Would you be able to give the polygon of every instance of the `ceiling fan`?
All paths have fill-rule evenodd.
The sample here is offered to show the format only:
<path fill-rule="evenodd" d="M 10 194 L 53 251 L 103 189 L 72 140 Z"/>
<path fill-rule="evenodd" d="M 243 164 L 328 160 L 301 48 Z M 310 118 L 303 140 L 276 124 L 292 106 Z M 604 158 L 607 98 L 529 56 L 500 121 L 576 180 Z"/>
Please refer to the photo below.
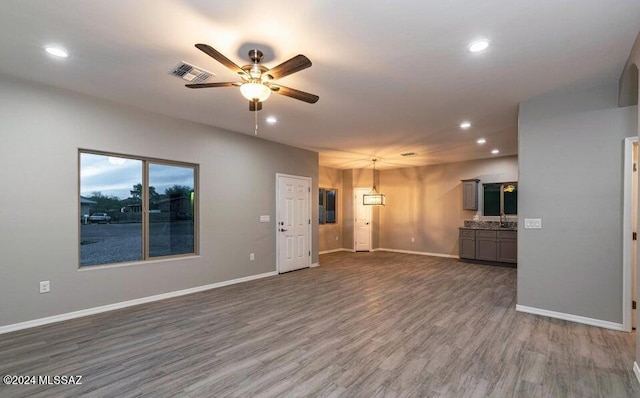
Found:
<path fill-rule="evenodd" d="M 243 96 L 249 100 L 249 111 L 258 111 L 262 109 L 262 102 L 269 98 L 271 92 L 286 96 L 312 104 L 319 100 L 318 96 L 305 92 L 273 83 L 273 81 L 292 74 L 312 66 L 311 61 L 303 55 L 298 55 L 270 69 L 260 63 L 264 53 L 258 50 L 249 50 L 249 57 L 252 63 L 240 67 L 213 48 L 206 44 L 198 44 L 194 46 L 240 76 L 241 82 L 226 82 L 187 84 L 186 87 L 195 89 L 200 88 L 223 87 L 239 87 Z"/>

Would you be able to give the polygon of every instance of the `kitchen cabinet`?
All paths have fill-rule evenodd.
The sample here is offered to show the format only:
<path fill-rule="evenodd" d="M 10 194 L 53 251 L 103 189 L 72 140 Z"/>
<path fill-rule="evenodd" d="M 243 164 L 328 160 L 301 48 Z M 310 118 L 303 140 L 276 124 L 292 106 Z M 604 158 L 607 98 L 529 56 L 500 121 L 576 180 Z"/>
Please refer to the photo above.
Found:
<path fill-rule="evenodd" d="M 476 259 L 480 260 L 491 261 L 497 261 L 497 231 L 489 230 L 476 230 Z"/>
<path fill-rule="evenodd" d="M 475 259 L 476 253 L 475 230 L 471 229 L 460 229 L 459 246 L 459 258 Z"/>
<path fill-rule="evenodd" d="M 517 263 L 517 231 L 497 231 L 497 261 L 509 263 Z"/>
<path fill-rule="evenodd" d="M 460 228 L 459 239 L 459 258 L 464 259 L 479 260 L 497 262 L 510 263 L 514 264 L 517 263 L 517 231 L 511 230 L 500 230 Z"/>
<path fill-rule="evenodd" d="M 468 180 L 462 180 L 463 200 L 463 210 L 478 210 L 478 184 L 480 180 L 476 179 L 472 179 Z"/>

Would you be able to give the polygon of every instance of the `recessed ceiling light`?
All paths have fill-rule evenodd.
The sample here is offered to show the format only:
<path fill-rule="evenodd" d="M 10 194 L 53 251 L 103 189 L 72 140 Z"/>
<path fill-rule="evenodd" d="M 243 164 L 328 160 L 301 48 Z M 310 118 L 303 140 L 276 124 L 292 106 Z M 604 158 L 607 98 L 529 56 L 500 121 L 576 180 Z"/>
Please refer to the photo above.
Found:
<path fill-rule="evenodd" d="M 490 41 L 486 39 L 481 39 L 473 42 L 468 45 L 468 51 L 472 53 L 476 53 L 481 52 L 485 50 L 489 47 L 490 43 Z"/>
<path fill-rule="evenodd" d="M 46 47 L 45 50 L 48 53 L 54 56 L 62 58 L 66 58 L 69 56 L 67 52 L 57 47 Z"/>
<path fill-rule="evenodd" d="M 471 127 L 471 123 L 469 121 L 465 121 L 460 124 L 460 128 L 465 129 L 469 129 Z"/>
<path fill-rule="evenodd" d="M 500 151 L 498 149 L 494 149 L 490 152 L 493 154 L 498 154 Z"/>
<path fill-rule="evenodd" d="M 478 142 L 476 143 L 481 145 L 486 143 L 486 139 L 484 138 L 480 138 L 476 141 Z"/>
<path fill-rule="evenodd" d="M 277 118 L 273 116 L 270 116 L 266 118 L 266 122 L 272 124 L 276 123 L 277 122 Z"/>

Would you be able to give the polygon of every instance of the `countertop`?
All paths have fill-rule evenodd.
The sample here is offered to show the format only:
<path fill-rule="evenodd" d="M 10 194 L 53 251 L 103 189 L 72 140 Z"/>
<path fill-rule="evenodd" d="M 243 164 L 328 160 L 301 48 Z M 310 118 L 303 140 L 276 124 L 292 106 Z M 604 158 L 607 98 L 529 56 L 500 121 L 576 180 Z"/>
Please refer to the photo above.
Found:
<path fill-rule="evenodd" d="M 507 231 L 517 231 L 517 221 L 509 221 L 502 223 L 499 221 L 484 221 L 468 220 L 464 220 L 464 226 L 459 229 L 480 230 L 484 230 Z"/>
<path fill-rule="evenodd" d="M 459 229 L 468 230 L 486 230 L 505 231 L 517 231 L 517 227 L 502 227 L 496 226 L 498 227 L 459 227 Z"/>

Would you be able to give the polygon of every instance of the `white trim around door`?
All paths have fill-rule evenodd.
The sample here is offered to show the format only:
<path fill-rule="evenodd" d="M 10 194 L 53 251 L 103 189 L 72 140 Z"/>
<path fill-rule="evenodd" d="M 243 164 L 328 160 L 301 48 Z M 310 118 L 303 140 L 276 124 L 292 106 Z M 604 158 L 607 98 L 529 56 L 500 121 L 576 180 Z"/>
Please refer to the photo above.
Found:
<path fill-rule="evenodd" d="M 633 276 L 632 245 L 636 244 L 632 237 L 633 232 L 633 226 L 632 217 L 634 213 L 633 204 L 633 185 L 632 181 L 633 175 L 633 147 L 638 144 L 638 137 L 629 137 L 624 139 L 624 147 L 623 206 L 623 276 L 622 280 L 623 284 L 622 299 L 622 330 L 629 332 L 632 330 L 632 324 Z"/>

